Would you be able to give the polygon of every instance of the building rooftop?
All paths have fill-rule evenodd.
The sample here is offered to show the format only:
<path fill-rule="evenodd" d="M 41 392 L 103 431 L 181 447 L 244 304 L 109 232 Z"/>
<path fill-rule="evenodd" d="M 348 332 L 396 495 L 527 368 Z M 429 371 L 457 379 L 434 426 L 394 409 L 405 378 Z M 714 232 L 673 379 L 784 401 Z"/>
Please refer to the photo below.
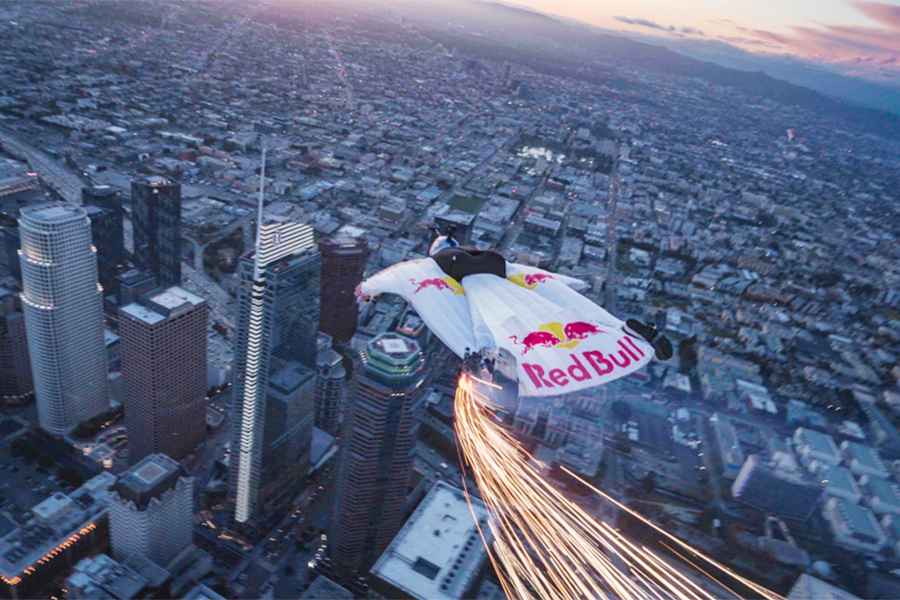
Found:
<path fill-rule="evenodd" d="M 179 464 L 165 454 L 158 453 L 149 455 L 121 474 L 114 488 L 115 492 L 124 500 L 133 502 L 141 509 L 145 508 L 151 499 L 174 487 L 178 479 L 182 474 L 182 470 Z"/>
<path fill-rule="evenodd" d="M 868 446 L 853 442 L 843 442 L 841 446 L 847 456 L 848 460 L 855 460 L 864 468 L 878 472 L 887 473 L 885 466 L 874 449 Z"/>
<path fill-rule="evenodd" d="M 855 481 L 850 472 L 847 468 L 840 466 L 834 466 L 825 473 L 826 489 L 826 493 L 833 495 L 850 495 L 858 497 L 860 495 L 860 491 Z"/>
<path fill-rule="evenodd" d="M 299 598 L 307 600 L 353 600 L 354 596 L 350 591 L 325 576 L 319 575 Z"/>
<path fill-rule="evenodd" d="M 148 301 L 156 307 L 164 309 L 171 312 L 187 304 L 194 306 L 204 303 L 206 301 L 199 296 L 188 291 L 181 287 L 173 286 L 159 293 L 149 297 Z"/>
<path fill-rule="evenodd" d="M 17 527 L 0 538 L 0 575 L 9 579 L 22 575 L 24 570 L 63 543 L 74 543 L 83 535 L 91 532 L 96 526 L 96 521 L 108 507 L 108 489 L 117 481 L 114 475 L 104 472 L 91 479 L 69 495 L 57 493 L 32 508 L 35 517 L 26 522 L 20 522 Z"/>
<path fill-rule="evenodd" d="M 797 580 L 791 589 L 787 596 L 787 600 L 861 600 L 859 597 L 811 575 L 804 573 Z"/>
<path fill-rule="evenodd" d="M 803 428 L 799 428 L 796 434 L 810 449 L 811 451 L 820 455 L 833 457 L 839 460 L 840 454 L 836 444 L 831 436 L 814 430 Z"/>
<path fill-rule="evenodd" d="M 871 510 L 853 503 L 843 498 L 832 498 L 829 502 L 835 502 L 836 508 L 849 530 L 849 533 L 855 538 L 863 539 L 867 541 L 874 540 L 878 540 L 882 535 L 878 523 Z"/>
<path fill-rule="evenodd" d="M 367 374 L 374 376 L 378 379 L 392 384 L 405 385 L 420 377 L 424 362 L 422 351 L 418 343 L 412 339 L 396 333 L 390 332 L 378 335 L 367 344 L 366 351 L 360 355 L 367 368 Z"/>
<path fill-rule="evenodd" d="M 486 558 L 486 553 L 472 514 L 476 515 L 483 531 L 487 531 L 488 510 L 480 500 L 473 498 L 471 510 L 462 491 L 440 480 L 434 485 L 372 568 L 371 573 L 405 594 L 423 600 L 437 600 L 464 597 L 475 580 Z"/>
<path fill-rule="evenodd" d="M 225 598 L 205 585 L 199 583 L 183 596 L 183 600 L 226 600 Z"/>
<path fill-rule="evenodd" d="M 180 287 L 173 286 L 148 297 L 141 302 L 134 302 L 119 309 L 127 315 L 148 325 L 154 325 L 166 320 L 169 316 L 176 316 L 181 313 L 206 302 L 203 298 Z"/>
<path fill-rule="evenodd" d="M 82 207 L 69 204 L 55 203 L 53 204 L 47 204 L 24 208 L 21 211 L 22 217 L 28 220 L 52 224 L 56 224 L 74 221 L 86 218 L 86 212 Z"/>
<path fill-rule="evenodd" d="M 105 554 L 101 554 L 94 557 L 86 558 L 77 563 L 67 581 L 68 586 L 79 591 L 79 597 L 95 597 L 100 596 L 104 593 L 118 600 L 129 600 L 137 596 L 148 584 L 148 580 L 140 574 L 126 565 L 121 564 Z"/>

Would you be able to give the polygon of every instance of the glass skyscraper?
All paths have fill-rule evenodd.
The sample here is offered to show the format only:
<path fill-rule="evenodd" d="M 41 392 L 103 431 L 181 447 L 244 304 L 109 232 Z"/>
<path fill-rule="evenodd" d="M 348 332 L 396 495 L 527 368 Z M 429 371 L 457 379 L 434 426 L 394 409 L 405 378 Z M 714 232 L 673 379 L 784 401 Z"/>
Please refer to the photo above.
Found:
<path fill-rule="evenodd" d="M 422 392 L 426 373 L 424 356 L 417 342 L 395 333 L 384 333 L 373 339 L 360 355 L 359 373 L 353 402 L 345 416 L 335 506 L 329 538 L 329 555 L 336 574 L 346 580 L 365 574 L 402 526 L 406 497 L 412 469 L 416 435 L 415 409 Z"/>
<path fill-rule="evenodd" d="M 154 274 L 160 287 L 178 286 L 181 282 L 181 211 L 182 201 L 180 184 L 159 176 L 153 176 L 133 181 L 131 188 L 132 216 L 134 245 L 134 260 L 139 267 Z"/>
<path fill-rule="evenodd" d="M 84 208 L 63 204 L 49 204 L 22 210 L 19 222 L 21 238 L 20 262 L 23 276 L 22 302 L 41 427 L 52 434 L 63 435 L 79 423 L 108 409 L 107 376 L 107 355 L 104 339 L 102 301 L 97 276 L 96 250 L 91 242 L 90 223 Z"/>
<path fill-rule="evenodd" d="M 319 318 L 319 280 L 320 260 L 311 227 L 303 224 L 263 224 L 259 231 L 258 250 L 244 257 L 238 267 L 241 283 L 235 355 L 232 417 L 233 433 L 230 466 L 229 499 L 234 507 L 234 521 L 246 525 L 263 507 L 272 505 L 272 494 L 281 494 L 284 486 L 272 485 L 285 475 L 284 465 L 290 465 L 291 481 L 301 483 L 306 470 L 313 419 L 313 391 Z"/>

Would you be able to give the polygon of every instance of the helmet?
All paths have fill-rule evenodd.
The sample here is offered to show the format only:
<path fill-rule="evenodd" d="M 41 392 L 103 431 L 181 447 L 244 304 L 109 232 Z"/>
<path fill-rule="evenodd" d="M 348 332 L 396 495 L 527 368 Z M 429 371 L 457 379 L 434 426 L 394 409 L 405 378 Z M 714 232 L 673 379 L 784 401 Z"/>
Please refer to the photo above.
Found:
<path fill-rule="evenodd" d="M 459 247 L 459 243 L 450 236 L 442 235 L 435 238 L 429 249 L 429 256 L 433 256 L 443 250 Z"/>

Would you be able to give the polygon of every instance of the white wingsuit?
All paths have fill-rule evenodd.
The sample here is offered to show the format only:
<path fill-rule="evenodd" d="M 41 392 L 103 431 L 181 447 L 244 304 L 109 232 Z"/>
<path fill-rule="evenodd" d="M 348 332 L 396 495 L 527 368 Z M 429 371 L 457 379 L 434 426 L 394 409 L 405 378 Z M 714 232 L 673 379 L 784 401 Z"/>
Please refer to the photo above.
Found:
<path fill-rule="evenodd" d="M 467 275 L 461 283 L 447 275 L 432 257 L 397 263 L 360 283 L 357 293 L 364 300 L 386 293 L 397 294 L 409 302 L 433 333 L 461 358 L 468 351 L 490 353 L 505 350 L 515 358 L 520 396 L 558 396 L 605 384 L 642 368 L 654 357 L 653 347 L 641 338 L 625 332 L 623 322 L 576 291 L 587 287 L 581 280 L 524 265 L 506 262 L 506 278 L 486 273 Z"/>

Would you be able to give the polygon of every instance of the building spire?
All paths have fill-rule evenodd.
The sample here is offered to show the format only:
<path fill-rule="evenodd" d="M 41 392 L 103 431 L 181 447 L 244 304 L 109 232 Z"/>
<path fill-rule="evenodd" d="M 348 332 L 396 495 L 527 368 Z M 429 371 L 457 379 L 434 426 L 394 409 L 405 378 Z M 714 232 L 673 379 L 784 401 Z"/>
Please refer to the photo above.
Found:
<path fill-rule="evenodd" d="M 263 221 L 265 178 L 266 159 L 267 149 L 263 143 L 261 154 L 261 161 L 258 198 L 257 230 L 256 232 L 254 258 L 254 279 L 258 280 L 261 274 L 261 269 L 259 259 L 261 248 L 261 234 Z"/>

